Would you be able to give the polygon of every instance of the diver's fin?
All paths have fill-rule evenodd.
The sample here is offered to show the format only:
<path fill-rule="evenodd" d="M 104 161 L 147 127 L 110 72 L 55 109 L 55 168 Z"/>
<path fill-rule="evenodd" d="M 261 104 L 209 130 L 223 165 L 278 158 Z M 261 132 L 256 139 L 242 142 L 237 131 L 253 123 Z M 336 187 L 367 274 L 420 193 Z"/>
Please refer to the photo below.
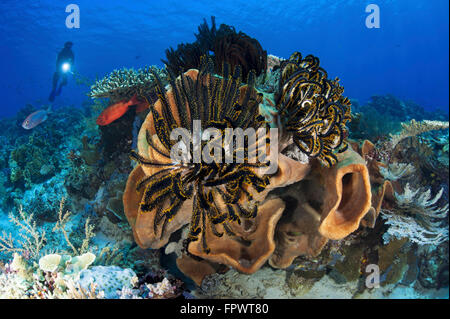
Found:
<path fill-rule="evenodd" d="M 53 91 L 51 92 L 49 98 L 47 99 L 51 102 L 53 102 L 55 98 L 55 90 L 51 90 Z"/>
<path fill-rule="evenodd" d="M 57 96 L 59 96 L 61 94 L 62 90 L 62 85 L 59 85 L 59 86 L 55 94 Z"/>

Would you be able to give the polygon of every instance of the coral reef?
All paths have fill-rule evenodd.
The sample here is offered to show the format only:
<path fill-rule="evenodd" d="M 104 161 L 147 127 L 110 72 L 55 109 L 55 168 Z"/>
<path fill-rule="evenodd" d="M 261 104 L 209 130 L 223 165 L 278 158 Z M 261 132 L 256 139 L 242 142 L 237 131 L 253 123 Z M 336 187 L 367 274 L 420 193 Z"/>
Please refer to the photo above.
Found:
<path fill-rule="evenodd" d="M 241 218 L 253 218 L 257 215 L 256 204 L 246 208 L 238 202 L 244 196 L 254 198 L 247 186 L 252 186 L 261 193 L 269 182 L 258 176 L 254 171 L 256 166 L 248 163 L 238 164 L 226 164 L 219 171 L 215 163 L 188 164 L 172 164 L 168 153 L 174 144 L 169 137 L 169 127 L 180 126 L 191 129 L 192 120 L 201 120 L 202 128 L 207 128 L 212 124 L 220 127 L 238 128 L 257 127 L 265 124 L 257 116 L 255 98 L 256 92 L 250 83 L 242 89 L 243 93 L 239 97 L 239 67 L 235 71 L 234 76 L 225 75 L 223 79 L 216 78 L 205 69 L 212 66 L 211 61 L 205 61 L 204 67 L 199 71 L 191 71 L 177 79 L 169 79 L 172 84 L 170 95 L 161 88 L 160 100 L 155 104 L 141 128 L 138 146 L 140 152 L 133 155 L 141 166 L 134 169 L 128 181 L 124 197 L 124 205 L 128 220 L 133 227 L 136 239 L 141 246 L 157 248 L 167 243 L 169 235 L 191 220 L 190 231 L 186 245 L 193 241 L 202 242 L 201 252 L 210 253 L 205 236 L 208 231 L 212 231 L 212 237 L 222 237 L 224 231 L 229 235 L 234 233 L 235 224 L 241 224 Z M 188 82 L 188 77 L 195 81 L 195 86 L 206 92 L 210 88 L 216 88 L 211 95 L 214 99 L 201 101 L 205 104 L 190 104 L 190 109 L 185 109 L 185 105 L 179 98 L 184 98 L 189 101 L 199 100 L 202 95 L 193 90 L 194 86 Z M 229 96 L 224 96 L 217 88 L 226 84 L 225 79 L 229 81 L 234 90 L 229 92 Z M 242 112 L 237 113 L 234 107 L 239 100 Z M 214 85 L 214 81 L 220 82 Z"/>
<path fill-rule="evenodd" d="M 354 151 L 345 147 L 345 124 L 349 119 L 349 101 L 341 96 L 343 90 L 336 81 L 329 81 L 325 71 L 319 67 L 318 59 L 310 56 L 304 59 L 296 52 L 287 63 L 282 62 L 280 92 L 272 123 L 282 128 L 281 147 L 269 152 L 279 152 L 296 146 L 306 159 L 305 164 L 289 158 L 282 153 L 278 154 L 278 170 L 275 174 L 259 175 L 250 164 L 221 164 L 222 168 L 218 172 L 215 162 L 195 164 L 189 162 L 194 156 L 186 142 L 180 162 L 173 162 L 169 154 L 176 142 L 169 139 L 170 128 L 180 127 L 192 131 L 192 120 L 201 119 L 202 130 L 212 126 L 223 128 L 270 127 L 257 112 L 253 111 L 263 100 L 254 87 L 254 75 L 250 76 L 247 84 L 241 86 L 239 81 L 240 69 L 236 67 L 234 74 L 225 73 L 221 79 L 212 73 L 213 65 L 212 60 L 202 59 L 200 71 L 190 70 L 176 79 L 169 76 L 169 92 L 159 85 L 159 100 L 150 107 L 150 112 L 141 127 L 138 140 L 138 153 L 131 153 L 138 163 L 130 175 L 123 199 L 126 216 L 132 228 L 136 242 L 142 247 L 159 248 L 168 243 L 171 234 L 189 224 L 177 266 L 199 284 L 206 275 L 214 273 L 224 264 L 245 273 L 255 273 L 270 257 L 271 265 L 286 268 L 295 257 L 304 254 L 317 255 L 329 239 L 342 239 L 357 229 L 362 219 L 371 206 L 371 190 L 368 170 L 362 158 Z M 304 236 L 300 231 L 276 226 L 285 207 L 284 200 L 266 196 L 270 191 L 305 179 L 311 184 L 316 184 L 317 189 L 304 196 L 322 193 L 324 200 L 318 201 L 308 198 L 298 212 L 298 216 L 305 216 L 305 209 L 314 217 L 303 225 L 314 234 Z M 302 93 L 302 82 L 311 86 Z M 226 92 L 220 92 L 217 87 L 229 87 Z M 299 248 L 287 248 L 285 244 L 299 245 Z M 292 220 L 286 219 L 286 225 L 295 225 Z M 250 144 L 247 151 L 249 159 L 252 151 Z M 335 156 L 333 150 L 339 148 L 344 145 Z M 289 238 L 282 239 L 284 230 Z M 226 63 L 224 71 L 231 70 Z M 211 98 L 206 98 L 209 90 Z"/>
<path fill-rule="evenodd" d="M 137 70 L 124 68 L 119 70 L 115 70 L 104 78 L 97 81 L 91 86 L 89 96 L 92 98 L 108 98 L 112 102 L 116 102 L 122 100 L 129 100 L 135 95 L 145 97 L 155 96 L 155 78 L 153 74 L 156 73 L 161 79 L 165 79 L 166 75 L 165 70 L 154 66 L 150 66 Z"/>
<path fill-rule="evenodd" d="M 424 120 L 420 122 L 415 121 L 417 120 L 412 119 L 409 123 L 402 123 L 402 129 L 399 134 L 391 135 L 390 145 L 393 149 L 401 141 L 408 137 L 415 136 L 427 132 L 435 130 L 441 130 L 449 128 L 449 122 L 437 121 Z"/>
<path fill-rule="evenodd" d="M 338 155 L 339 163 L 331 168 L 322 168 L 318 165 L 312 168 L 310 175 L 306 176 L 304 180 L 283 191 L 280 195 L 287 203 L 291 202 L 295 206 L 287 210 L 278 224 L 276 234 L 276 250 L 270 260 L 271 266 L 278 268 L 285 268 L 291 265 L 295 257 L 302 255 L 314 257 L 319 254 L 329 239 L 335 240 L 344 238 L 358 228 L 361 220 L 368 211 L 371 204 L 371 190 L 368 171 L 361 157 L 352 150 L 348 150 Z"/>
<path fill-rule="evenodd" d="M 353 107 L 352 121 L 349 125 L 350 137 L 357 139 L 369 139 L 375 142 L 380 138 L 391 132 L 395 132 L 401 129 L 401 123 L 409 121 L 413 119 L 417 121 L 427 120 L 448 121 L 448 113 L 442 110 L 431 112 L 426 110 L 422 107 L 411 101 L 403 101 L 392 95 L 386 95 L 384 96 L 373 96 L 368 103 L 362 105 L 356 100 L 352 100 Z"/>
<path fill-rule="evenodd" d="M 448 218 L 448 203 L 441 207 L 436 205 L 443 193 L 443 189 L 432 199 L 430 189 L 426 190 L 420 189 L 412 190 L 407 183 L 403 194 L 394 193 L 396 201 L 396 207 L 389 209 L 382 209 L 382 218 L 387 219 L 386 224 L 390 225 L 383 237 L 385 242 L 389 242 L 392 238 L 407 238 L 411 241 L 420 245 L 438 245 L 443 242 L 448 240 L 449 235 L 447 225 L 443 224 L 440 220 Z"/>
<path fill-rule="evenodd" d="M 166 51 L 166 66 L 116 70 L 95 83 L 77 74 L 77 82 L 90 85 L 90 101 L 83 102 L 82 107 L 64 106 L 54 110 L 48 120 L 32 130 L 24 131 L 20 126 L 24 117 L 42 107 L 27 104 L 13 119 L 0 119 L 0 183 L 0 298 L 111 298 L 136 299 L 192 298 L 188 291 L 198 298 L 349 298 L 448 297 L 448 181 L 449 159 L 448 115 L 427 111 L 415 103 L 401 100 L 391 95 L 375 96 L 364 106 L 346 97 L 338 78 L 330 79 L 317 57 L 296 52 L 286 59 L 267 54 L 258 41 L 228 25 L 217 27 L 213 16 L 210 27 L 205 20 L 198 28 L 195 42 L 181 44 Z M 376 289 L 366 285 L 370 267 L 375 265 L 380 269 L 380 287 Z M 236 135 L 227 141 L 226 132 L 231 129 L 244 131 L 242 143 Z M 244 133 L 251 128 L 258 130 L 258 139 Z M 183 133 L 173 140 L 174 128 Z"/>
<path fill-rule="evenodd" d="M 113 256 L 116 250 L 106 246 L 101 249 L 90 244 L 93 229 L 87 220 L 85 224 L 85 237 L 80 245 L 75 245 L 72 241 L 73 237 L 69 233 L 70 212 L 63 213 L 64 201 L 61 201 L 58 216 L 58 221 L 54 227 L 54 231 L 59 232 L 64 239 L 47 238 L 46 232 L 38 229 L 32 215 L 28 216 L 20 209 L 20 217 L 11 216 L 11 222 L 19 228 L 22 240 L 14 240 L 11 234 L 4 233 L 0 239 L 0 250 L 13 257 L 11 261 L 4 265 L 0 264 L 0 298 L 42 299 L 78 299 L 123 298 L 128 296 L 129 291 L 135 290 L 134 296 L 140 298 L 174 298 L 183 292 L 182 284 L 175 279 L 169 278 L 163 273 L 158 277 L 160 284 L 149 285 L 146 291 L 139 287 L 148 280 L 148 276 L 144 276 L 140 279 L 132 269 L 109 265 L 108 261 L 118 262 Z M 54 244 L 54 240 L 65 242 L 65 248 Z M 56 248 L 58 252 L 46 253 L 49 246 L 52 250 Z"/>
<path fill-rule="evenodd" d="M 5 191 L 1 205 L 2 210 L 7 211 L 15 210 L 21 203 L 27 212 L 33 213 L 38 223 L 54 220 L 53 207 L 58 203 L 60 198 L 68 195 L 63 185 L 70 165 L 65 155 L 72 148 L 79 143 L 78 136 L 84 128 L 84 122 L 86 118 L 86 114 L 83 109 L 63 106 L 50 115 L 48 121 L 30 131 L 25 131 L 16 123 L 21 123 L 29 111 L 36 111 L 35 106 L 27 105 L 18 114 L 15 119 L 6 119 L 2 121 L 5 126 L 4 137 L 0 152 L 2 160 L 0 170 L 0 181 L 4 181 L 0 187 L 0 192 Z"/>

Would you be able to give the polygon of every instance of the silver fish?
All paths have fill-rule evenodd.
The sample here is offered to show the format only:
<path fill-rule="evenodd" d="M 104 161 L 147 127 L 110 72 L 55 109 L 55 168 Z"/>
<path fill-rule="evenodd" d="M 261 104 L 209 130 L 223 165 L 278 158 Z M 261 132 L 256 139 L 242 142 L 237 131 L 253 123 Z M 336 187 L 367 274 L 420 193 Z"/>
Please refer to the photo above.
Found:
<path fill-rule="evenodd" d="M 27 117 L 22 124 L 23 128 L 28 130 L 33 128 L 35 127 L 46 120 L 51 109 L 50 105 L 49 108 L 36 111 L 27 116 Z"/>

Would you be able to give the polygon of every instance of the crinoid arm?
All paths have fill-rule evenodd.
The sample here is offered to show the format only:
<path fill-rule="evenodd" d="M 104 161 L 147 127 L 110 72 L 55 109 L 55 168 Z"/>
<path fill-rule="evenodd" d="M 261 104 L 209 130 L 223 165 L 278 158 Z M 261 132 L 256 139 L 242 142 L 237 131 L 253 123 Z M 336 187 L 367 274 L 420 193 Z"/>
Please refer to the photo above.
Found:
<path fill-rule="evenodd" d="M 330 80 L 325 70 L 320 67 L 319 58 L 309 55 L 303 58 L 299 52 L 295 52 L 289 59 L 281 63 L 281 75 L 276 106 L 283 125 L 283 131 L 292 136 L 293 141 L 300 151 L 312 158 L 317 158 L 326 168 L 336 164 L 337 158 L 334 152 L 344 151 L 347 146 L 345 139 L 347 132 L 346 124 L 350 119 L 350 102 L 348 98 L 342 96 L 343 88 L 339 83 L 339 79 Z"/>

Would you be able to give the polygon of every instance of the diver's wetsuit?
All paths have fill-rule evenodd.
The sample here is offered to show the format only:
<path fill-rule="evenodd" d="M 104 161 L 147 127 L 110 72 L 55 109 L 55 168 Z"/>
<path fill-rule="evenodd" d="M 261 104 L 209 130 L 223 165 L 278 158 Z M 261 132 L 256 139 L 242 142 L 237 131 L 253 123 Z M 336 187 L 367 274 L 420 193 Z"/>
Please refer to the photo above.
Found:
<path fill-rule="evenodd" d="M 63 86 L 67 84 L 67 73 L 62 71 L 62 65 L 66 62 L 73 66 L 74 60 L 74 55 L 70 47 L 65 46 L 59 53 L 57 58 L 56 65 L 56 70 L 53 76 L 53 84 L 52 91 L 49 98 L 50 101 L 53 101 L 55 96 L 59 95 Z M 62 78 L 61 82 L 57 90 L 58 81 Z"/>

